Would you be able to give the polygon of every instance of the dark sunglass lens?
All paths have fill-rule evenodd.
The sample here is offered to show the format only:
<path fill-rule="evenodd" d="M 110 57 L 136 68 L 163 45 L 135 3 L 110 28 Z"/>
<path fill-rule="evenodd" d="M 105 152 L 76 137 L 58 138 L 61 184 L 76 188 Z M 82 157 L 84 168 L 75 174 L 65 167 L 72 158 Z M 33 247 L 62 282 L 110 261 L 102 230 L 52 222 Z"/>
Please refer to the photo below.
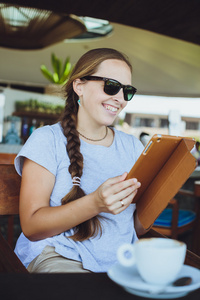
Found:
<path fill-rule="evenodd" d="M 105 83 L 104 88 L 104 92 L 109 95 L 114 95 L 118 93 L 121 87 L 119 83 L 117 81 L 113 80 L 106 80 Z"/>
<path fill-rule="evenodd" d="M 124 98 L 126 101 L 130 101 L 133 97 L 136 91 L 136 89 L 131 86 L 126 86 L 124 89 Z"/>

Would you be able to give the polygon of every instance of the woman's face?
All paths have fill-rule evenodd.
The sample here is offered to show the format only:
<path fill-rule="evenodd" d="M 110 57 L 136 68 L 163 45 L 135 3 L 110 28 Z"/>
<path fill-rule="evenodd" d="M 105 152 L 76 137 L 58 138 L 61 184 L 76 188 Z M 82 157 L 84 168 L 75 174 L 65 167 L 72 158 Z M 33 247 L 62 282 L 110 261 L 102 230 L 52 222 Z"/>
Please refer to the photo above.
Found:
<path fill-rule="evenodd" d="M 115 95 L 107 95 L 104 91 L 104 81 L 84 81 L 78 80 L 77 87 L 81 105 L 78 112 L 78 120 L 79 124 L 83 124 L 83 120 L 86 126 L 90 126 L 93 124 L 94 126 L 111 125 L 117 116 L 127 104 L 127 101 L 124 100 L 123 89 L 122 89 Z M 92 75 L 114 79 L 125 85 L 131 85 L 131 71 L 129 67 L 125 62 L 115 59 L 110 59 L 102 62 L 99 66 L 98 70 Z"/>

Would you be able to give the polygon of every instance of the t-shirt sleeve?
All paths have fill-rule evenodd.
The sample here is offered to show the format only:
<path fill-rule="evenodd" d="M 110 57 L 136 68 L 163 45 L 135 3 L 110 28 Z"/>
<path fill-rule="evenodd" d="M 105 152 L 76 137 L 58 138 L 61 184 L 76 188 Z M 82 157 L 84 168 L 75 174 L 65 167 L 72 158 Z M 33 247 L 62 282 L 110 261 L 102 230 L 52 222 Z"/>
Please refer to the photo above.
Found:
<path fill-rule="evenodd" d="M 28 139 L 20 151 L 15 159 L 15 168 L 19 175 L 22 175 L 23 164 L 24 162 L 24 158 L 27 158 L 35 162 L 45 168 L 49 171 L 54 175 L 56 175 L 57 166 L 56 151 L 56 145 L 54 135 L 54 133 L 49 125 L 42 127 L 35 130 Z"/>

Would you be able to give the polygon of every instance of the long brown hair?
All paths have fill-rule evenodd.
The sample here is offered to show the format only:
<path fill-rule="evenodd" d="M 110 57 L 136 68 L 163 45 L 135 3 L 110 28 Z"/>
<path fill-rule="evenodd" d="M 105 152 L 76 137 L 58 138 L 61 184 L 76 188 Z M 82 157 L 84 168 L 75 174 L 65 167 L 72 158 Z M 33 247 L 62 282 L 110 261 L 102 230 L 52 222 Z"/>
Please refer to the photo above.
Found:
<path fill-rule="evenodd" d="M 71 178 L 76 177 L 81 178 L 83 170 L 83 157 L 80 151 L 80 142 L 79 135 L 76 129 L 77 122 L 78 104 L 78 95 L 74 92 L 73 87 L 73 81 L 76 79 L 95 73 L 102 62 L 109 59 L 115 59 L 123 61 L 129 66 L 132 72 L 132 67 L 127 57 L 123 54 L 113 49 L 107 48 L 99 48 L 91 50 L 86 53 L 79 59 L 74 68 L 72 72 L 70 77 L 65 86 L 66 99 L 66 103 L 64 112 L 61 118 L 61 123 L 63 130 L 64 134 L 67 139 L 67 144 L 66 149 L 70 160 L 69 173 L 71 174 Z M 82 241 L 94 236 L 96 236 L 99 232 L 102 233 L 102 230 L 99 217 L 95 216 L 95 217 L 80 224 L 75 227 L 75 232 L 73 236 L 71 236 L 72 239 L 78 241 Z M 84 196 L 85 193 L 80 186 L 74 185 L 71 190 L 62 200 L 63 205 L 71 201 L 73 201 Z"/>

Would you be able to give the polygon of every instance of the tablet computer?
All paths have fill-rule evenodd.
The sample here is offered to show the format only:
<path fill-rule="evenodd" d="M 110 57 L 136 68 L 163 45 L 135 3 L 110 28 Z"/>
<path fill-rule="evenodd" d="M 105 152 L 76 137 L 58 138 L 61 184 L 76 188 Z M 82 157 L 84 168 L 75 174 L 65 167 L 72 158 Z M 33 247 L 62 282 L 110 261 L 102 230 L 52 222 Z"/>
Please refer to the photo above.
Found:
<path fill-rule="evenodd" d="M 175 136 L 157 134 L 153 136 L 132 168 L 128 174 L 126 179 L 133 178 L 137 178 L 138 181 L 141 182 L 141 186 L 133 200 L 137 205 L 138 215 L 141 222 L 144 226 L 146 228 L 152 224 L 168 203 L 174 196 L 197 166 L 196 160 L 190 152 L 194 146 L 195 142 L 194 138 L 187 138 Z"/>

